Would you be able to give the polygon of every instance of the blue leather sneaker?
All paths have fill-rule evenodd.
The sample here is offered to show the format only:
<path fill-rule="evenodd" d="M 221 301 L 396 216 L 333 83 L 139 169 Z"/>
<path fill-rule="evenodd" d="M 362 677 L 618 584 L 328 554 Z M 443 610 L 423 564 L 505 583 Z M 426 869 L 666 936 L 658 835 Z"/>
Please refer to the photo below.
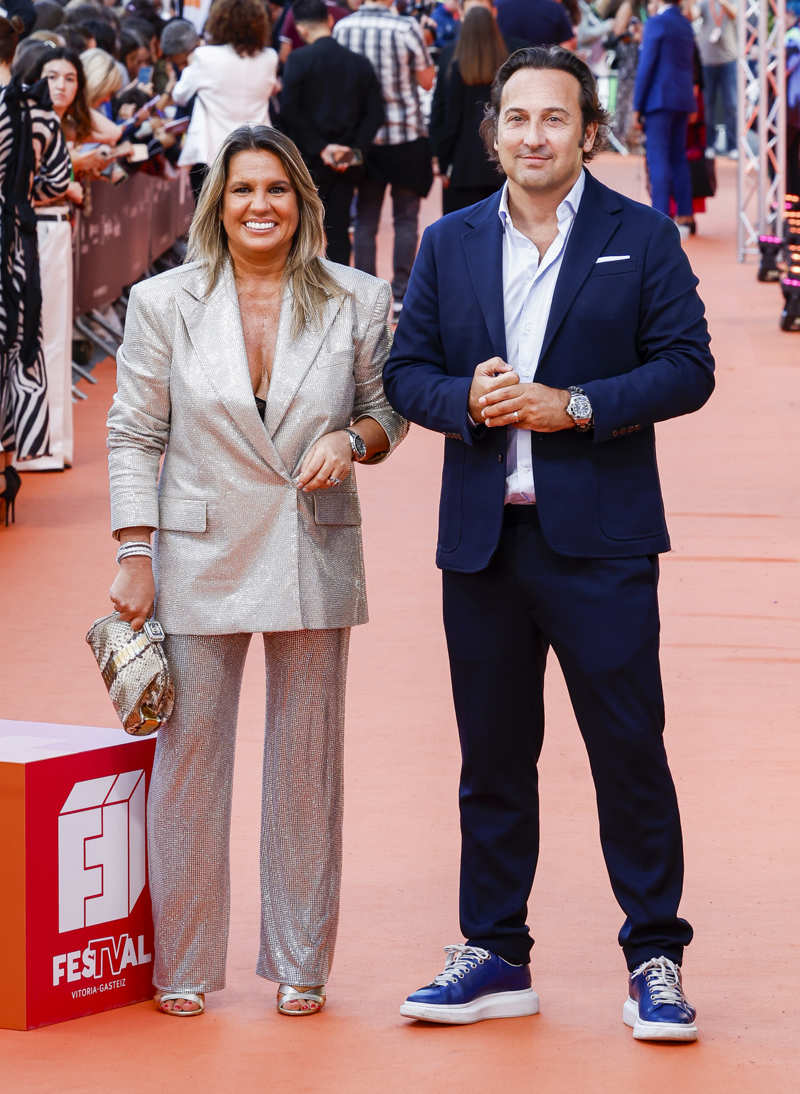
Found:
<path fill-rule="evenodd" d="M 445 947 L 447 958 L 444 970 L 427 986 L 410 995 L 400 1008 L 401 1015 L 425 1021 L 449 1024 L 467 1024 L 491 1018 L 505 1018 L 534 1014 L 539 1011 L 539 999 L 532 987 L 529 965 L 514 965 L 480 947 L 459 944 Z"/>
<path fill-rule="evenodd" d="M 623 1021 L 632 1028 L 634 1039 L 649 1040 L 689 1042 L 697 1040 L 698 1032 L 695 1022 L 696 1010 L 686 1001 L 682 988 L 680 967 L 666 956 L 659 956 L 639 965 L 630 975 L 629 986 L 629 996 L 623 1007 Z"/>

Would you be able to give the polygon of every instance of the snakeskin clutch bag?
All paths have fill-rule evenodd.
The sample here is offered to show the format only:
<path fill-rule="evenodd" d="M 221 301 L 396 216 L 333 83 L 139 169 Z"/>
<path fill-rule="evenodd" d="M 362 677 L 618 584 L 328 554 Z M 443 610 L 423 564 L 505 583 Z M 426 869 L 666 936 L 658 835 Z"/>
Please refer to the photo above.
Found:
<path fill-rule="evenodd" d="M 112 702 L 126 732 L 136 736 L 144 736 L 153 733 L 170 717 L 174 703 L 174 688 L 165 654 L 161 644 L 165 636 L 161 625 L 155 620 L 148 620 L 140 631 L 134 631 L 129 623 L 121 621 L 116 611 L 109 615 L 95 621 L 87 633 L 86 640 L 96 659 Z"/>

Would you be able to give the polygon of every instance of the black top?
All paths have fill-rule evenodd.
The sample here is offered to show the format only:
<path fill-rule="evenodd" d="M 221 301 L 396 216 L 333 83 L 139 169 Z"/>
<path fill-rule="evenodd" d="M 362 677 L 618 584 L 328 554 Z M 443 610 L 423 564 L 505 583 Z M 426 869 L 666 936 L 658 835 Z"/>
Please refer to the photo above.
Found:
<path fill-rule="evenodd" d="M 457 39 L 442 50 L 439 57 L 438 74 L 432 101 L 429 125 L 430 140 L 433 152 L 440 160 L 440 168 L 442 158 L 439 148 L 446 124 L 445 115 L 449 77 L 452 68 Z M 505 40 L 509 55 L 521 48 L 525 47 L 528 43 L 512 36 Z M 487 185 L 491 183 L 479 182 L 471 185 Z M 482 117 L 482 113 L 478 119 L 478 125 Z M 488 101 L 487 95 L 483 101 Z"/>
<path fill-rule="evenodd" d="M 367 58 L 342 46 L 331 37 L 326 36 L 289 55 L 283 74 L 283 89 L 280 96 L 280 128 L 295 141 L 305 158 L 317 157 L 326 145 L 334 143 L 367 150 L 384 119 L 383 95 L 375 71 Z"/>
<path fill-rule="evenodd" d="M 574 38 L 574 31 L 565 8 L 556 0 L 497 0 L 497 20 L 501 31 L 506 39 L 517 37 L 525 40 L 527 45 L 556 45 Z"/>
<path fill-rule="evenodd" d="M 450 185 L 470 188 L 500 186 L 503 176 L 496 164 L 490 161 L 479 133 L 479 127 L 484 114 L 484 108 L 489 99 L 490 85 L 467 85 L 463 83 L 457 61 L 452 63 L 447 73 L 443 72 L 441 100 L 433 146 L 442 175 L 450 172 Z"/>

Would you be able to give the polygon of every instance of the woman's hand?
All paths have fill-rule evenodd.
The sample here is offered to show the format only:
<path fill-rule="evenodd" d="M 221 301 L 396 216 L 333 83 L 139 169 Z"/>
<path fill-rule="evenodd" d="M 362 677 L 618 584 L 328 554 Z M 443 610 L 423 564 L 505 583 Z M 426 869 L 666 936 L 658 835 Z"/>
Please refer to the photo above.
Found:
<path fill-rule="evenodd" d="M 119 570 L 110 589 L 110 599 L 122 620 L 131 623 L 134 630 L 140 630 L 152 612 L 155 594 L 155 586 L 150 558 L 143 556 L 133 556 L 122 561 L 119 566 Z"/>
<path fill-rule="evenodd" d="M 71 153 L 73 168 L 76 173 L 84 173 L 95 177 L 103 171 L 110 161 L 111 151 L 107 145 L 101 145 L 93 149 L 76 148 Z"/>
<path fill-rule="evenodd" d="M 299 470 L 297 482 L 298 488 L 305 492 L 309 492 L 338 485 L 345 481 L 351 472 L 352 462 L 352 450 L 349 437 L 344 430 L 338 430 L 320 438 L 313 444 L 304 457 Z"/>
<path fill-rule="evenodd" d="M 82 185 L 76 181 L 71 181 L 67 187 L 66 194 L 67 199 L 74 204 L 79 205 L 83 205 L 84 193 Z"/>

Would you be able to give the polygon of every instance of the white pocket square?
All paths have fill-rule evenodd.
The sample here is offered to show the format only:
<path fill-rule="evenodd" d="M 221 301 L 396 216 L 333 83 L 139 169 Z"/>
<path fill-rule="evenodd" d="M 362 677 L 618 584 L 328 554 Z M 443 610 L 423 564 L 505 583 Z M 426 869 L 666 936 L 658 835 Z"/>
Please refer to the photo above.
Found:
<path fill-rule="evenodd" d="M 607 255 L 599 257 L 596 261 L 596 264 L 618 261 L 627 260 L 632 257 L 628 254 L 626 255 Z"/>

